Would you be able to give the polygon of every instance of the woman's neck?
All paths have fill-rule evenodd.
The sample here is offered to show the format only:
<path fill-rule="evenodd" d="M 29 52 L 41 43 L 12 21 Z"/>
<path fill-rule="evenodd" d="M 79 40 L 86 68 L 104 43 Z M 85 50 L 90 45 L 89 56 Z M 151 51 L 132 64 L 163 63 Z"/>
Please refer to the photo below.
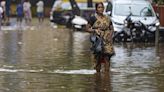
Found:
<path fill-rule="evenodd" d="M 105 16 L 101 13 L 98 13 L 96 14 L 100 17 L 101 17 Z"/>

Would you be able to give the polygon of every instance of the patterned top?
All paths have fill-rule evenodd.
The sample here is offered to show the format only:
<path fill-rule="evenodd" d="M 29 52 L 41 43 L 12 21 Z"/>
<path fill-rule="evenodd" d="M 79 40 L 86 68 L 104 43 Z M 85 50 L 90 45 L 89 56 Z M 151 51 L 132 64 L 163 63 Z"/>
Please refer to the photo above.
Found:
<path fill-rule="evenodd" d="M 89 23 L 93 29 L 98 30 L 96 29 L 100 29 L 100 31 L 96 31 L 96 33 L 98 36 L 103 38 L 103 43 L 104 45 L 103 50 L 104 48 L 103 53 L 113 55 L 114 54 L 113 43 L 112 45 L 112 41 L 111 37 L 112 39 L 111 34 L 112 32 L 110 28 L 111 22 L 110 18 L 108 16 L 104 15 L 103 17 L 100 17 L 97 15 L 93 16 L 91 16 Z"/>

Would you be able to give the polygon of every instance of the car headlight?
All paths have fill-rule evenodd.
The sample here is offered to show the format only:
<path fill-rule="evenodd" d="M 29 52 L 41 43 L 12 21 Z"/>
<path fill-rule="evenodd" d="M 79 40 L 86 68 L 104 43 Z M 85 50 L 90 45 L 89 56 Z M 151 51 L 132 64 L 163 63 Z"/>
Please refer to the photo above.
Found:
<path fill-rule="evenodd" d="M 157 19 L 153 22 L 154 26 L 158 27 L 156 26 L 160 26 L 160 23 L 158 19 Z"/>
<path fill-rule="evenodd" d="M 153 23 L 146 26 L 153 27 L 157 27 L 161 24 L 159 22 L 155 22 L 157 23 Z"/>
<path fill-rule="evenodd" d="M 161 24 L 158 22 L 154 25 L 159 26 Z"/>

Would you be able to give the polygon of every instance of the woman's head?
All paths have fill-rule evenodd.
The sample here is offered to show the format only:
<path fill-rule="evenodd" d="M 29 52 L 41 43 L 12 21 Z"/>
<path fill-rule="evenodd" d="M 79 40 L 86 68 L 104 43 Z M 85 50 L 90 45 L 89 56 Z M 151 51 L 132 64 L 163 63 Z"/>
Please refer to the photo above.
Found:
<path fill-rule="evenodd" d="M 95 4 L 96 12 L 96 13 L 101 14 L 103 14 L 104 10 L 104 6 L 102 2 L 99 2 Z"/>

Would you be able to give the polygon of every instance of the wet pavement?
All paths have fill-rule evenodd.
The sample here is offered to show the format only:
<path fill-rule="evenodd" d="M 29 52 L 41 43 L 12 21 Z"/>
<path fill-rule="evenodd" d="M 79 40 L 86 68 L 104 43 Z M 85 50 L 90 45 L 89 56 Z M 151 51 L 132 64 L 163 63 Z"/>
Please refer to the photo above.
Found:
<path fill-rule="evenodd" d="M 74 32 L 70 29 L 65 28 L 61 27 L 57 29 L 52 28 L 48 22 L 44 22 L 43 24 L 38 24 L 35 20 L 31 27 L 29 27 L 25 30 L 18 29 L 14 30 L 6 30 L 0 31 L 0 92 L 163 92 L 164 88 L 164 44 L 160 43 L 158 47 L 153 44 L 155 43 L 116 43 L 114 44 L 116 55 L 112 58 L 111 63 L 111 72 L 98 74 L 93 69 L 91 58 L 89 38 L 89 34 L 84 32 Z"/>

